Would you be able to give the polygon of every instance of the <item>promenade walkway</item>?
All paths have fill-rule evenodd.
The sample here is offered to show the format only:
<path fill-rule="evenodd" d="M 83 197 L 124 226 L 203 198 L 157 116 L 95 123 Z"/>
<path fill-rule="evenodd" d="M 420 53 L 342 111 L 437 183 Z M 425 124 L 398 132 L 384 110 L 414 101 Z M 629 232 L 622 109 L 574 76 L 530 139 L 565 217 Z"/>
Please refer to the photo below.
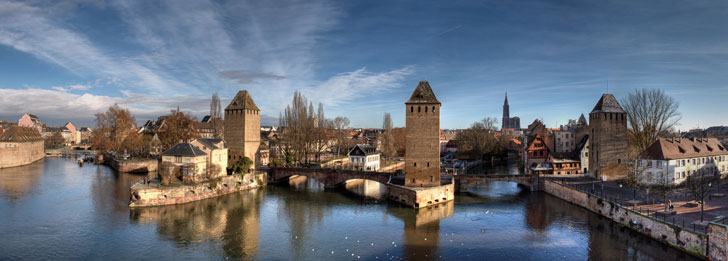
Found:
<path fill-rule="evenodd" d="M 712 188 L 711 196 L 706 198 L 706 203 L 704 207 L 704 222 L 700 224 L 700 205 L 695 202 L 692 196 L 687 188 L 677 188 L 672 190 L 667 197 L 671 202 L 674 207 L 675 214 L 671 215 L 655 214 L 664 210 L 663 196 L 658 191 L 645 189 L 638 190 L 635 198 L 633 201 L 633 190 L 628 187 L 622 187 L 614 181 L 610 181 L 604 182 L 585 177 L 573 178 L 559 178 L 549 177 L 550 180 L 565 184 L 596 195 L 613 200 L 624 206 L 627 206 L 635 210 L 694 231 L 702 233 L 706 233 L 706 228 L 707 222 L 711 221 L 720 216 L 728 216 L 728 195 L 728 181 L 722 180 L 719 188 L 715 183 Z"/>

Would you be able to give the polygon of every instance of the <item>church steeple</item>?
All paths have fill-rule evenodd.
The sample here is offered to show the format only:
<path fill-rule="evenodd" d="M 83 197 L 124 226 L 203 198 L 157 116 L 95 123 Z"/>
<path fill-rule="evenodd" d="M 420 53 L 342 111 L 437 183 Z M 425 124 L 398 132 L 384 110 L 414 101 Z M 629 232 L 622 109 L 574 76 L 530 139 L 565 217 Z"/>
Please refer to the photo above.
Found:
<path fill-rule="evenodd" d="M 508 106 L 509 104 L 508 105 L 507 91 L 505 94 L 505 99 L 504 106 Z"/>
<path fill-rule="evenodd" d="M 505 98 L 505 99 L 503 107 L 503 117 L 504 123 L 509 117 L 510 119 L 509 110 L 509 106 L 507 97 L 507 93 L 506 91 Z"/>

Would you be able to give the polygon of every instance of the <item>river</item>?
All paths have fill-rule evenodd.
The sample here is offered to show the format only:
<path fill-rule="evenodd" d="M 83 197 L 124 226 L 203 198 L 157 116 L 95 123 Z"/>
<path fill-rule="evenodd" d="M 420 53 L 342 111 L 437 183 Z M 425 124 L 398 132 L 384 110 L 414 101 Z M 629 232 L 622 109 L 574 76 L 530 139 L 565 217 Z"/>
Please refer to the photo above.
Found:
<path fill-rule="evenodd" d="M 0 170 L 0 259 L 211 259 L 310 260 L 392 260 L 396 259 L 423 260 L 435 259 L 452 260 L 626 260 L 693 260 L 690 256 L 619 226 L 604 218 L 544 193 L 523 191 L 513 183 L 494 182 L 465 194 L 457 194 L 455 202 L 417 211 L 376 198 L 381 186 L 377 183 L 357 181 L 347 184 L 348 190 L 324 190 L 321 184 L 301 177 L 291 180 L 289 185 L 273 186 L 182 205 L 136 209 L 128 209 L 129 185 L 145 176 L 117 173 L 105 166 L 87 165 L 80 167 L 74 161 L 62 158 L 48 158 L 27 166 Z M 356 193 L 368 193 L 370 197 L 361 197 Z"/>

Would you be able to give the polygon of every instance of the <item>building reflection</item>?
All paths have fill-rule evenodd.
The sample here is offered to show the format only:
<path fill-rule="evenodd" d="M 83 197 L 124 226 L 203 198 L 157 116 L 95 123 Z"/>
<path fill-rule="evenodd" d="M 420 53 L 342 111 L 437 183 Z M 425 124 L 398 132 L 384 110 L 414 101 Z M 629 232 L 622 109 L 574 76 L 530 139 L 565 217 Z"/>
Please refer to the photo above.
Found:
<path fill-rule="evenodd" d="M 454 201 L 450 201 L 445 203 L 431 207 L 417 210 L 396 206 L 392 206 L 388 208 L 388 212 L 393 216 L 404 221 L 404 237 L 403 256 L 408 259 L 419 260 L 423 260 L 438 259 L 438 250 L 440 233 L 440 220 L 454 215 Z"/>
<path fill-rule="evenodd" d="M 130 219 L 132 223 L 157 225 L 157 230 L 162 238 L 187 246 L 206 241 L 220 241 L 223 249 L 227 257 L 238 259 L 254 259 L 260 245 L 260 207 L 265 194 L 264 190 L 254 189 L 219 197 L 178 205 L 130 209 Z"/>
<path fill-rule="evenodd" d="M 46 164 L 44 164 L 44 160 L 40 160 L 28 165 L 10 168 L 0 168 L 0 195 L 1 195 L 10 201 L 17 201 L 35 189 L 43 176 L 44 172 L 48 171 Z"/>

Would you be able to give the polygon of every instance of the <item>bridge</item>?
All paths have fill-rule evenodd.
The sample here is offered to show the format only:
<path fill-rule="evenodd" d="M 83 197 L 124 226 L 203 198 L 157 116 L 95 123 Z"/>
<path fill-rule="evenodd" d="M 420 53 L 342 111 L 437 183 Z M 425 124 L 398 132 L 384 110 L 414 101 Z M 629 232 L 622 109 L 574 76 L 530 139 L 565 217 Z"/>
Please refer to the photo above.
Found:
<path fill-rule="evenodd" d="M 341 170 L 326 168 L 274 168 L 269 169 L 268 178 L 269 183 L 276 183 L 289 180 L 290 176 L 304 176 L 318 181 L 322 183 L 326 189 L 336 188 L 340 184 L 348 180 L 361 179 L 376 181 L 383 184 L 388 184 L 395 173 L 359 171 L 351 170 Z"/>
<path fill-rule="evenodd" d="M 477 186 L 481 184 L 484 184 L 489 182 L 498 181 L 515 182 L 521 186 L 525 187 L 531 191 L 539 191 L 541 182 L 538 176 L 532 175 L 520 175 L 497 174 L 493 175 L 456 175 L 454 180 L 455 182 L 455 192 L 467 192 L 469 187 Z"/>

